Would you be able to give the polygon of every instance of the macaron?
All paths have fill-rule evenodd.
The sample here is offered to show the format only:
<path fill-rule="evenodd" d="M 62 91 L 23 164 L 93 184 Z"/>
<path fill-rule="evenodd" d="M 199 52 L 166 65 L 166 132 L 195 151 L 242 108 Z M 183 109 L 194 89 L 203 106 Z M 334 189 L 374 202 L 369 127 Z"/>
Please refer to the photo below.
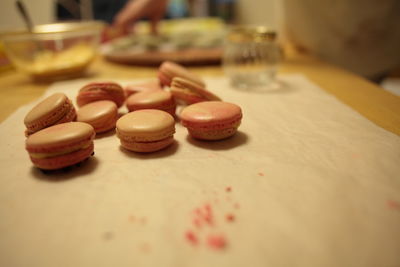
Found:
<path fill-rule="evenodd" d="M 180 115 L 181 122 L 184 127 L 186 127 L 190 135 L 194 138 L 204 140 L 219 140 L 227 138 L 235 134 L 241 122 L 242 116 L 241 108 L 237 105 L 232 103 L 217 101 L 207 101 L 198 103 L 185 107 L 182 111 Z"/>
<path fill-rule="evenodd" d="M 128 150 L 136 152 L 154 152 L 166 148 L 174 142 L 173 136 L 175 132 L 175 120 L 170 114 L 164 111 L 152 109 L 145 109 L 128 113 L 121 117 L 117 122 L 116 127 L 117 135 L 119 138 L 122 147 Z"/>
<path fill-rule="evenodd" d="M 158 72 L 158 77 L 161 85 L 164 86 L 170 86 L 173 78 L 175 77 L 179 77 L 187 79 L 204 87 L 205 87 L 205 84 L 203 80 L 199 77 L 193 73 L 191 72 L 186 68 L 176 63 L 169 61 L 164 61 L 160 66 Z"/>
<path fill-rule="evenodd" d="M 80 122 L 68 122 L 66 123 L 58 124 L 39 131 L 29 136 L 26 140 L 26 149 L 28 152 L 32 163 L 37 167 L 44 170 L 50 170 L 61 169 L 65 167 L 71 166 L 83 161 L 88 158 L 93 154 L 94 148 L 93 140 L 95 136 L 95 132 L 92 126 L 88 124 Z"/>
<path fill-rule="evenodd" d="M 200 84 L 184 78 L 179 77 L 175 77 L 172 81 L 170 90 L 175 99 L 179 102 L 190 105 L 198 102 L 207 101 L 221 101 L 221 99 L 210 91 L 206 90 L 204 86 Z"/>
<path fill-rule="evenodd" d="M 61 93 L 56 93 L 46 98 L 31 109 L 27 114 L 24 119 L 24 123 L 26 127 L 25 135 L 28 136 L 40 130 L 53 125 L 61 123 L 68 122 L 75 120 L 76 116 L 76 111 L 71 101 L 65 94 Z"/>
<path fill-rule="evenodd" d="M 151 81 L 147 82 L 139 83 L 128 84 L 124 89 L 126 97 L 129 97 L 130 95 L 145 91 L 159 90 L 163 90 L 162 89 L 158 81 Z"/>
<path fill-rule="evenodd" d="M 102 100 L 109 100 L 114 102 L 118 107 L 122 106 L 125 100 L 125 94 L 123 88 L 119 84 L 111 82 L 94 82 L 86 85 L 82 87 L 78 93 L 77 98 L 77 103 L 79 107 L 80 107 L 91 102 Z"/>
<path fill-rule="evenodd" d="M 155 90 L 151 91 L 145 91 L 129 96 L 126 102 L 126 105 L 129 111 L 133 111 L 145 109 L 157 109 L 162 110 L 167 112 L 173 116 L 175 116 L 176 107 L 176 103 L 172 95 L 169 91 L 163 90 Z"/>
<path fill-rule="evenodd" d="M 100 101 L 92 102 L 81 107 L 77 112 L 77 122 L 84 122 L 90 124 L 94 129 L 96 133 L 100 133 L 108 131 L 115 128 L 115 125 L 118 118 L 118 110 L 117 105 L 113 102 L 109 100 L 102 100 Z"/>

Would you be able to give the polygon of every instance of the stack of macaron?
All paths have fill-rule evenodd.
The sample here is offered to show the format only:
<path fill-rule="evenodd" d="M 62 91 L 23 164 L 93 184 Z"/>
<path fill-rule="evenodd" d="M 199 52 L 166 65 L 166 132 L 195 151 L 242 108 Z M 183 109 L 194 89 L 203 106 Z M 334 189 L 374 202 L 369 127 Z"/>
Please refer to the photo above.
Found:
<path fill-rule="evenodd" d="M 189 135 L 196 139 L 207 140 L 221 140 L 234 135 L 241 122 L 242 116 L 241 108 L 236 104 L 224 102 L 216 95 L 207 89 L 204 81 L 184 67 L 170 61 L 162 63 L 158 70 L 158 80 L 143 83 L 129 84 L 125 88 L 114 82 L 94 82 L 87 84 L 80 89 L 76 97 L 77 110 L 65 94 L 57 93 L 48 97 L 35 106 L 26 116 L 24 122 L 26 126 L 26 148 L 33 164 L 39 168 L 45 170 L 61 169 L 78 163 L 90 157 L 94 152 L 94 139 L 97 134 L 116 129 L 116 134 L 120 141 L 121 147 L 129 151 L 150 153 L 163 149 L 174 143 L 175 123 L 175 117 L 179 117 L 182 125 L 187 128 Z M 119 117 L 119 109 L 123 106 L 127 107 L 128 113 Z M 176 116 L 177 105 L 184 105 L 181 112 Z"/>
<path fill-rule="evenodd" d="M 229 137 L 235 134 L 241 122 L 242 116 L 241 108 L 237 105 L 232 103 L 224 102 L 216 95 L 209 90 L 206 89 L 206 85 L 204 81 L 184 67 L 175 63 L 167 61 L 161 64 L 158 71 L 158 77 L 161 85 L 168 88 L 177 103 L 183 104 L 185 106 L 179 115 L 182 125 L 187 128 L 189 134 L 194 138 L 204 140 L 221 140 Z"/>

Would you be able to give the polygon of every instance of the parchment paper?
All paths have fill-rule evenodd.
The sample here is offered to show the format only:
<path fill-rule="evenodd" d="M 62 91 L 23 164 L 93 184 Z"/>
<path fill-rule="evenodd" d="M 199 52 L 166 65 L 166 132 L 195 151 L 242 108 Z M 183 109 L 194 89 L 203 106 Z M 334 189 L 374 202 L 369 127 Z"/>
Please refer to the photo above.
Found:
<path fill-rule="evenodd" d="M 98 136 L 95 142 L 95 156 L 78 168 L 46 175 L 33 167 L 24 148 L 24 116 L 34 104 L 22 107 L 0 125 L 0 266 L 174 266 L 253 266 L 383 266 L 391 267 L 400 266 L 400 138 L 375 125 L 300 75 L 280 76 L 281 88 L 262 93 L 241 91 L 230 88 L 225 78 L 207 78 L 207 86 L 226 101 L 236 103 L 242 107 L 244 116 L 238 133 L 232 138 L 217 142 L 201 142 L 189 138 L 185 129 L 177 124 L 175 137 L 176 143 L 168 149 L 153 154 L 138 154 L 121 150 L 117 137 L 111 133 Z M 74 100 L 78 90 L 87 79 L 53 84 L 46 93 L 63 92 Z"/>

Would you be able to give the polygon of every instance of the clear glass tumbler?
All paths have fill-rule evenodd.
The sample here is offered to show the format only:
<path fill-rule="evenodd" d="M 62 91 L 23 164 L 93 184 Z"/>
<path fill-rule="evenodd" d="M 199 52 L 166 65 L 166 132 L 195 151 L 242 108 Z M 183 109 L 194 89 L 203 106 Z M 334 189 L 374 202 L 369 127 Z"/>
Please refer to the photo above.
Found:
<path fill-rule="evenodd" d="M 230 29 L 226 36 L 224 48 L 223 63 L 224 70 L 230 80 L 232 86 L 237 88 L 246 89 L 268 87 L 274 81 L 278 65 L 281 61 L 282 57 L 282 51 L 277 42 L 277 33 L 263 26 L 237 26 Z"/>

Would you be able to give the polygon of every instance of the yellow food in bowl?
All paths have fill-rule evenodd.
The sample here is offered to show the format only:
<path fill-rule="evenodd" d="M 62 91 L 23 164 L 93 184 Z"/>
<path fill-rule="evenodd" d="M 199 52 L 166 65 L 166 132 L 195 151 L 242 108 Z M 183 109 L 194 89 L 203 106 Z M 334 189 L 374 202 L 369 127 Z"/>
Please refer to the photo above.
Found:
<path fill-rule="evenodd" d="M 95 56 L 95 52 L 92 46 L 85 44 L 77 44 L 68 49 L 59 51 L 41 50 L 36 51 L 32 59 L 28 61 L 17 57 L 12 58 L 13 62 L 23 71 L 38 79 L 43 78 L 47 78 L 51 76 L 60 76 L 72 73 L 83 71 Z"/>
<path fill-rule="evenodd" d="M 24 30 L 0 33 L 0 38 L 3 44 L 8 57 L 18 70 L 28 74 L 35 80 L 56 80 L 75 77 L 81 75 L 94 58 L 96 54 L 100 39 L 100 33 L 104 25 L 102 22 L 90 21 L 88 22 L 74 22 L 36 25 L 32 33 Z"/>

